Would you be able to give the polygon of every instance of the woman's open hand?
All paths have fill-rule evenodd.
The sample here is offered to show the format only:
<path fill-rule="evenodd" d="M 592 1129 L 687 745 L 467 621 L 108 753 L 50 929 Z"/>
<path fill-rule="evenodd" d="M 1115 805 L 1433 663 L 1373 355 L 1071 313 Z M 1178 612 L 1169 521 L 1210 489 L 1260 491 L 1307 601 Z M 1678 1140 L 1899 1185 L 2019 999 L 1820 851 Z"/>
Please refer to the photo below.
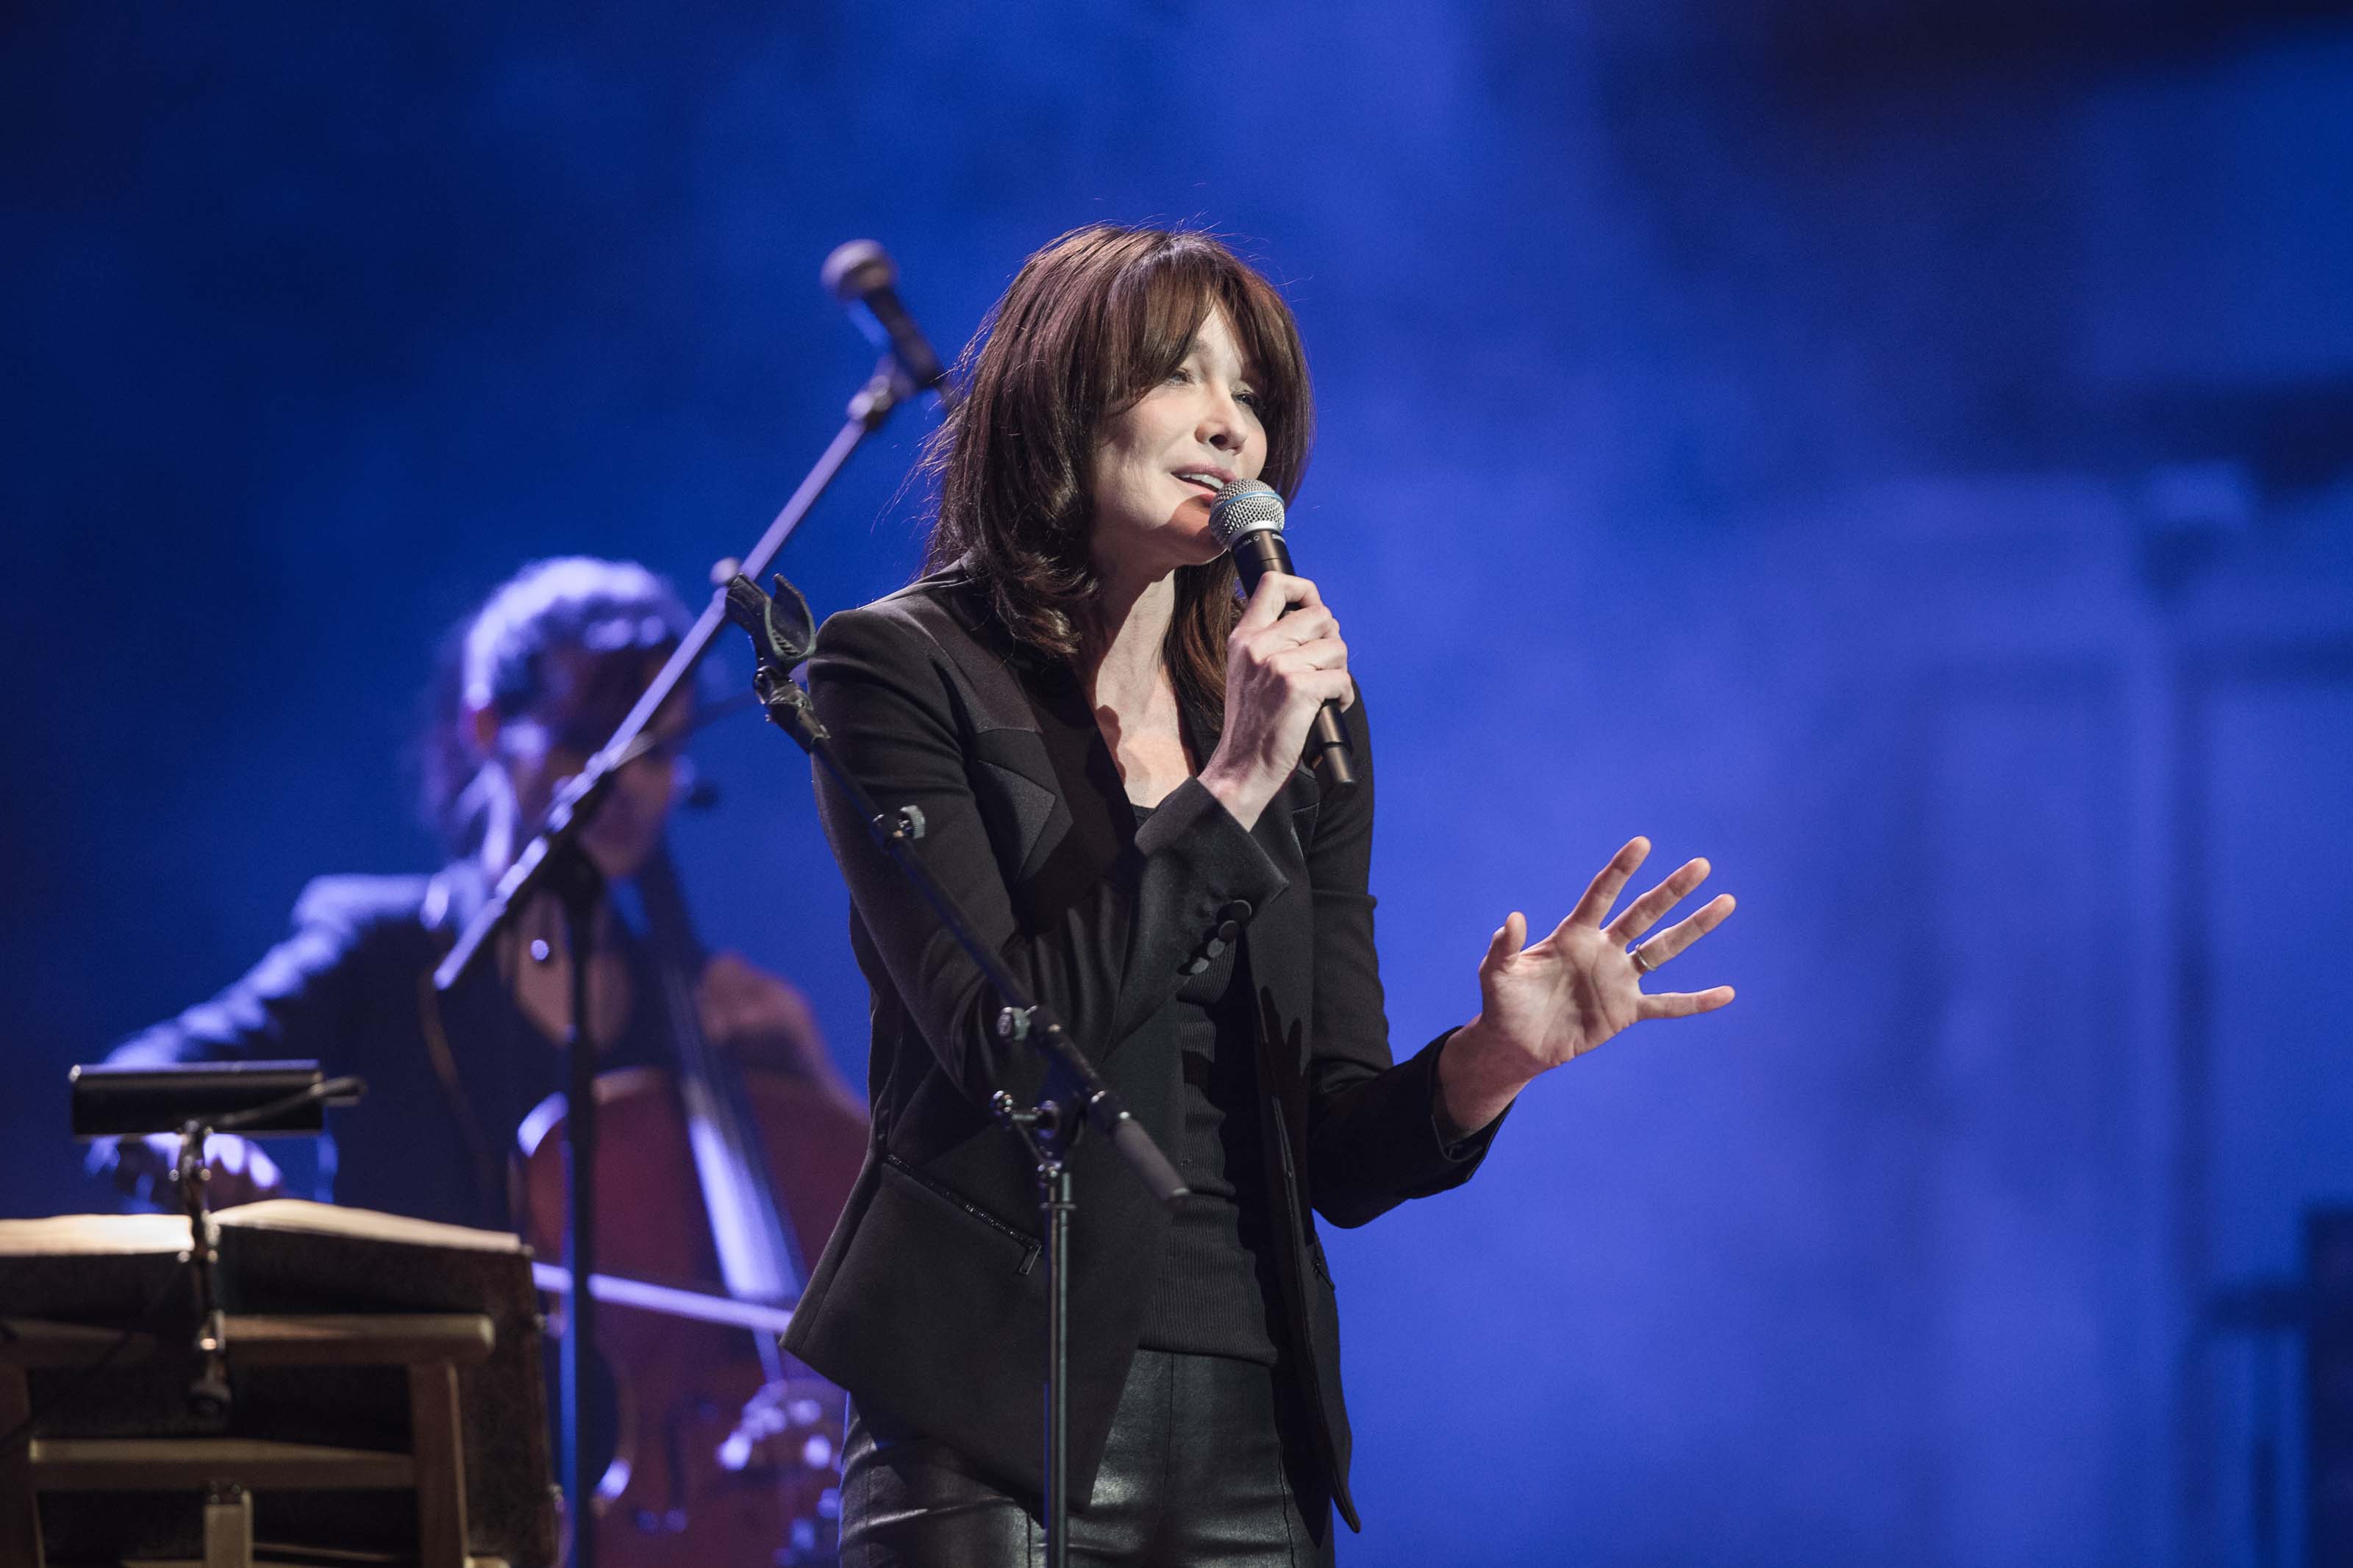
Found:
<path fill-rule="evenodd" d="M 1466 1133 L 1493 1121 L 1528 1080 L 1595 1047 L 1638 1020 L 1686 1016 L 1725 1006 L 1736 994 L 1728 984 L 1696 992 L 1643 993 L 1640 980 L 1720 924 L 1736 908 L 1731 895 L 1720 895 L 1673 926 L 1640 942 L 1639 962 L 1626 951 L 1710 874 L 1705 859 L 1692 859 L 1604 923 L 1612 905 L 1650 851 L 1649 840 L 1638 837 L 1626 845 L 1597 876 L 1572 911 L 1543 940 L 1529 944 L 1525 917 L 1514 910 L 1494 935 L 1481 966 L 1482 1013 L 1450 1039 L 1439 1064 L 1445 1116 Z"/>

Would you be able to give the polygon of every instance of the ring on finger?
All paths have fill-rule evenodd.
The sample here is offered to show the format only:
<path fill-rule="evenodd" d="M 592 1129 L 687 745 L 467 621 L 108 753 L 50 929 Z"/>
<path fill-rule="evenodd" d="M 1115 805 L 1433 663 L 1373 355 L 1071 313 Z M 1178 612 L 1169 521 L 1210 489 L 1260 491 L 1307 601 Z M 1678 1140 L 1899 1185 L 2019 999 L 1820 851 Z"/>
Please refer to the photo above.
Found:
<path fill-rule="evenodd" d="M 1627 953 L 1639 973 L 1648 975 L 1659 966 L 1659 962 L 1647 955 L 1643 942 L 1638 942 L 1627 947 Z"/>

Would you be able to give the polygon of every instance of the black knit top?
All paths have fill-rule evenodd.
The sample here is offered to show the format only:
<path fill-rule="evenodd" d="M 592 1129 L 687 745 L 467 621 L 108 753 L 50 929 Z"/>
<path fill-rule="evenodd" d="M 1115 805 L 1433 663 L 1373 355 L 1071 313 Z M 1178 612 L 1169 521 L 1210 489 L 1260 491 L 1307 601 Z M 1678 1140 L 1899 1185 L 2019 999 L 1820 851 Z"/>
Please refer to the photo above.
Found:
<path fill-rule="evenodd" d="M 1174 1214 L 1155 1286 L 1145 1310 L 1139 1343 L 1145 1348 L 1228 1356 L 1271 1365 L 1278 1360 L 1273 1197 L 1267 1184 L 1258 1068 L 1249 980 L 1232 947 L 1213 941 L 1205 964 L 1187 976 L 1167 1005 L 1178 1013 L 1182 1121 L 1176 1148 L 1169 1152 L 1192 1192 Z M 1136 807 L 1139 824 L 1152 808 Z"/>

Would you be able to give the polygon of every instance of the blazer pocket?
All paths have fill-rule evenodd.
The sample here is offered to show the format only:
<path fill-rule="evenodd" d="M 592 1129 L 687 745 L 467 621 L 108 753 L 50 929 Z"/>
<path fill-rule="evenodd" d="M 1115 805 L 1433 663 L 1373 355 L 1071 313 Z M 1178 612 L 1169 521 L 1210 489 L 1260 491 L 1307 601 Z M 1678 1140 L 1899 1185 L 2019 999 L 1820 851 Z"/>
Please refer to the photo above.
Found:
<path fill-rule="evenodd" d="M 917 1204 L 958 1221 L 968 1234 L 987 1237 L 991 1245 L 1002 1250 L 1017 1274 L 1029 1275 L 1039 1258 L 1042 1243 L 886 1150 L 880 1154 L 883 1180 Z"/>
<path fill-rule="evenodd" d="M 1032 731 L 999 729 L 982 731 L 973 738 L 978 769 L 975 782 L 992 849 L 1009 881 L 1018 884 L 1032 876 L 1070 829 L 1071 817 L 1040 738 Z"/>

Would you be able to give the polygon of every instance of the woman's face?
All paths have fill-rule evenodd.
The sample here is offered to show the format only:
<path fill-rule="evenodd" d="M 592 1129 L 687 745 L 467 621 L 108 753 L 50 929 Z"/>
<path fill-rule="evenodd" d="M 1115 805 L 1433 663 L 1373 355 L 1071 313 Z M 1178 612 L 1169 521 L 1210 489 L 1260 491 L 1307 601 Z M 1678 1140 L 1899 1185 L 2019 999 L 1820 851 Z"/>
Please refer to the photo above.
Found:
<path fill-rule="evenodd" d="M 1176 566 L 1208 563 L 1222 552 L 1208 526 L 1210 501 L 1225 481 L 1258 479 L 1266 458 L 1267 437 L 1259 417 L 1253 367 L 1247 364 L 1223 310 L 1213 309 L 1198 329 L 1186 358 L 1176 371 L 1132 406 L 1106 421 L 1094 453 L 1092 546 L 1098 565 L 1107 575 L 1155 577 Z"/>

